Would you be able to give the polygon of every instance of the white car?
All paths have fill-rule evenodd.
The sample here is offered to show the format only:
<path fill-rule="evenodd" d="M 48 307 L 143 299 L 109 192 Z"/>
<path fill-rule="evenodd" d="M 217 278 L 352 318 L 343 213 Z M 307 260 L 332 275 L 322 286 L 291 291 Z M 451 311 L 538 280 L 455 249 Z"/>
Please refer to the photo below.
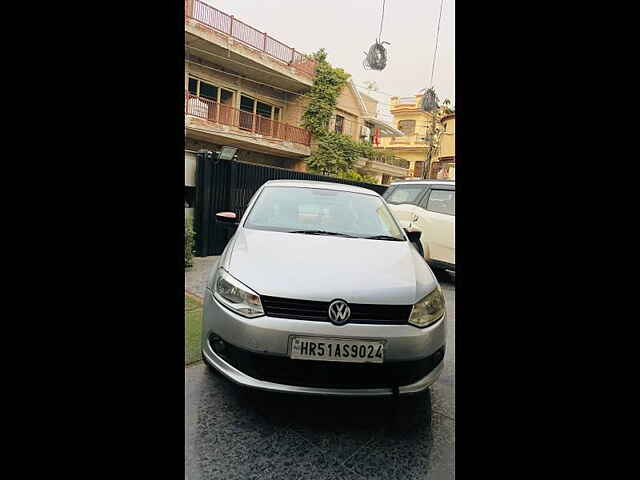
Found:
<path fill-rule="evenodd" d="M 421 231 L 420 245 L 415 245 L 432 268 L 441 269 L 455 270 L 455 181 L 437 180 L 409 180 L 392 183 L 383 196 L 394 215 L 402 227 Z"/>

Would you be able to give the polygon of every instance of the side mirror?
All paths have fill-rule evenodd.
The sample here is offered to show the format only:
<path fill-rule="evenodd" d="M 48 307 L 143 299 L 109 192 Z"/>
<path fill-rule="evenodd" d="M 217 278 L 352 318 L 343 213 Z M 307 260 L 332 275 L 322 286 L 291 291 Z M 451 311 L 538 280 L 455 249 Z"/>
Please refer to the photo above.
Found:
<path fill-rule="evenodd" d="M 238 225 L 237 215 L 233 212 L 218 212 L 215 216 L 216 223 L 220 224 L 227 227 L 234 227 Z"/>
<path fill-rule="evenodd" d="M 410 242 L 414 243 L 418 243 L 420 241 L 421 235 L 421 231 L 417 230 L 411 230 L 405 229 L 405 232 Z"/>

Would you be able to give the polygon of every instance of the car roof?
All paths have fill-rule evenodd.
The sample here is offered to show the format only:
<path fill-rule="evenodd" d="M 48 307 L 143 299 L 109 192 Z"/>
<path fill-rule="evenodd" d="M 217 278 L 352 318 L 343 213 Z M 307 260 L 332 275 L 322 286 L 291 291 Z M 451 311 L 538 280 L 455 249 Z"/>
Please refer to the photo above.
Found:
<path fill-rule="evenodd" d="M 319 188 L 343 191 L 355 193 L 360 193 L 378 196 L 380 195 L 372 190 L 352 185 L 346 184 L 319 181 L 303 180 L 290 180 L 287 179 L 283 180 L 270 180 L 265 182 L 264 186 L 289 186 L 296 187 Z"/>
<path fill-rule="evenodd" d="M 455 185 L 455 180 L 405 180 L 401 181 L 392 182 L 389 186 L 404 184 L 418 184 L 423 185 L 434 184 L 438 184 Z"/>

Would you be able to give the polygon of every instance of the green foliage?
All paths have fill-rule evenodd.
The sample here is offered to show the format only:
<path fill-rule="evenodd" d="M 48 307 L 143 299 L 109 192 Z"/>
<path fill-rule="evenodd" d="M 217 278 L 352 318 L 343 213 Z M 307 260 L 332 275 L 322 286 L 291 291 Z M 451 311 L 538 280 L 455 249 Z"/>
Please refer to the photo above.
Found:
<path fill-rule="evenodd" d="M 185 296 L 185 309 L 184 313 L 185 321 L 185 365 L 201 360 L 201 346 L 202 324 L 203 309 L 202 302 L 186 295 Z"/>
<path fill-rule="evenodd" d="M 326 59 L 327 55 L 325 49 L 321 49 L 312 55 L 313 58 L 316 62 L 316 73 L 311 91 L 308 95 L 310 99 L 308 106 L 302 117 L 302 126 L 309 130 L 313 135 L 317 136 L 326 130 L 335 108 L 338 97 L 349 79 L 350 75 L 340 68 L 333 68 Z"/>
<path fill-rule="evenodd" d="M 350 170 L 346 172 L 341 172 L 336 175 L 338 179 L 339 178 L 360 182 L 373 184 L 377 184 L 378 182 L 376 178 L 365 175 L 359 173 L 354 170 Z"/>
<path fill-rule="evenodd" d="M 185 234 L 184 243 L 185 267 L 189 267 L 193 265 L 193 256 L 195 240 L 195 233 L 193 227 L 192 220 L 188 218 L 185 218 Z"/>
<path fill-rule="evenodd" d="M 385 162 L 385 160 L 393 160 L 394 156 L 393 152 L 375 149 L 372 144 L 367 142 L 359 143 L 361 151 L 361 156 L 374 160 Z"/>
<path fill-rule="evenodd" d="M 361 155 L 360 144 L 356 142 L 351 138 L 345 135 L 330 131 L 325 130 L 320 132 L 316 136 L 317 146 L 310 156 L 307 160 L 307 165 L 313 170 L 326 174 L 335 176 L 340 172 L 345 172 L 351 169 L 354 161 Z"/>
<path fill-rule="evenodd" d="M 348 136 L 328 130 L 328 126 L 333 115 L 339 95 L 347 83 L 350 75 L 340 68 L 333 68 L 326 59 L 327 53 L 323 48 L 311 56 L 317 61 L 316 74 L 312 88 L 309 94 L 310 101 L 302 117 L 302 126 L 310 131 L 318 144 L 306 162 L 312 172 L 371 183 L 378 183 L 371 177 L 362 175 L 353 170 L 353 164 L 356 159 L 363 156 L 374 159 L 375 151 L 370 144 L 363 144 Z"/>

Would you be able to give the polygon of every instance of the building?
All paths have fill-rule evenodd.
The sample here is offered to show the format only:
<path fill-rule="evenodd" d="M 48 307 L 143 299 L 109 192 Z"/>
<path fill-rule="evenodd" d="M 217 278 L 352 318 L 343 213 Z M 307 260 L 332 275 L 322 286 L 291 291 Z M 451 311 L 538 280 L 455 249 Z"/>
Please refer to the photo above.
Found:
<path fill-rule="evenodd" d="M 382 138 L 381 145 L 382 150 L 389 150 L 399 157 L 409 162 L 409 174 L 406 178 L 432 178 L 455 179 L 455 114 L 449 114 L 442 118 L 443 130 L 440 141 L 440 147 L 432 161 L 430 173 L 425 176 L 425 172 L 429 145 L 426 137 L 428 125 L 432 123 L 432 115 L 421 108 L 422 95 L 418 94 L 413 97 L 390 97 L 391 106 L 390 111 L 394 119 L 394 126 L 404 134 L 400 136 Z"/>
<path fill-rule="evenodd" d="M 437 158 L 437 161 L 433 163 L 430 178 L 447 179 L 455 180 L 455 112 L 442 117 L 441 122 L 443 125 L 443 130 L 440 141 L 440 147 Z"/>
<path fill-rule="evenodd" d="M 196 153 L 201 149 L 216 151 L 223 146 L 236 147 L 239 161 L 302 171 L 306 170 L 305 159 L 312 153 L 313 137 L 300 124 L 308 100 L 305 96 L 312 88 L 316 62 L 277 39 L 248 25 L 200 0 L 185 0 L 185 202 L 190 205 L 195 185 Z M 349 83 L 340 95 L 331 128 L 358 139 L 370 139 L 373 131 L 378 128 L 381 135 L 396 135 L 397 131 L 376 118 L 377 102 L 360 94 L 353 83 Z M 382 180 L 406 176 L 408 170 L 401 159 L 386 162 L 375 159 L 360 160 L 355 168 L 369 175 L 374 175 Z"/>

